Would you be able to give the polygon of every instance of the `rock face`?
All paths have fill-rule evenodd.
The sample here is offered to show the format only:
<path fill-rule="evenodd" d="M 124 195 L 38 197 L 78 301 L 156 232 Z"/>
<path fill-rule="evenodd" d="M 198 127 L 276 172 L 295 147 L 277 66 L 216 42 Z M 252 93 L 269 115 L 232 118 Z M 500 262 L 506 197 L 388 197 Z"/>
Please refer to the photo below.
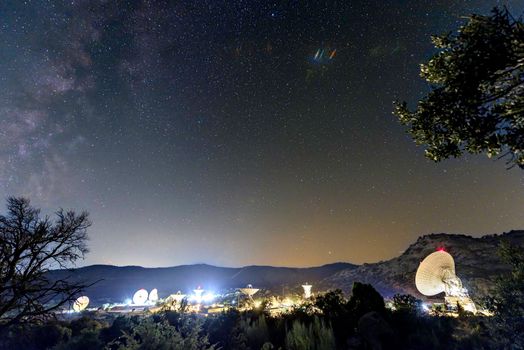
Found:
<path fill-rule="evenodd" d="M 456 273 L 470 293 L 474 299 L 486 295 L 491 287 L 496 276 L 509 271 L 509 267 L 502 263 L 497 254 L 498 245 L 504 240 L 516 245 L 524 246 L 524 231 L 513 231 L 499 235 L 489 235 L 479 238 L 463 235 L 443 234 L 433 234 L 422 236 L 401 255 L 390 260 L 371 264 L 364 264 L 356 268 L 339 271 L 323 281 L 323 285 L 332 288 L 339 288 L 349 293 L 354 281 L 372 284 L 385 298 L 397 293 L 407 293 L 426 300 L 415 288 L 415 274 L 420 262 L 428 255 L 439 248 L 443 248 L 452 255 L 455 261 Z"/>

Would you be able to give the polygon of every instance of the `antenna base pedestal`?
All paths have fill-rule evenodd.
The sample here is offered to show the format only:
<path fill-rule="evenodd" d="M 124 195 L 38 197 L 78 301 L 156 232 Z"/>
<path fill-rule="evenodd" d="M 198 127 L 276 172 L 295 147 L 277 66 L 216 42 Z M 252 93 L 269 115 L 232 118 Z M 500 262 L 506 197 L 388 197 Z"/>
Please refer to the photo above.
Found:
<path fill-rule="evenodd" d="M 454 296 L 446 296 L 445 299 L 445 303 L 448 308 L 452 309 L 456 309 L 458 304 L 459 305 L 466 311 L 473 312 L 471 313 L 476 313 L 477 309 L 474 303 L 470 297 Z"/>

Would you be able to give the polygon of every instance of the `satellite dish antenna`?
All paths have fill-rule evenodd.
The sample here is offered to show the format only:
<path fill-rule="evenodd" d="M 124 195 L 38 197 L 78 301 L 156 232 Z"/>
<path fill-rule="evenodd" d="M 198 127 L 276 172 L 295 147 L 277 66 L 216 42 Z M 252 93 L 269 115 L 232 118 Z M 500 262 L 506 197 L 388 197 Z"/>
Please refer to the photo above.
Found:
<path fill-rule="evenodd" d="M 257 293 L 260 290 L 252 287 L 254 286 L 250 285 L 252 284 L 248 284 L 245 288 L 241 288 L 239 289 L 241 293 L 245 295 L 250 299 L 252 299 L 253 295 Z"/>
<path fill-rule="evenodd" d="M 159 299 L 158 294 L 158 290 L 155 288 L 151 290 L 148 297 L 148 301 L 152 303 L 156 303 L 158 300 Z"/>
<path fill-rule="evenodd" d="M 439 250 L 427 256 L 420 264 L 415 277 L 415 284 L 420 293 L 426 296 L 432 296 L 446 291 L 446 282 L 453 278 L 458 279 L 455 274 L 455 266 L 454 261 L 451 255 L 443 250 Z"/>
<path fill-rule="evenodd" d="M 182 301 L 186 296 L 186 295 L 181 293 L 181 291 L 179 291 L 175 294 L 171 294 L 168 298 L 174 300 L 175 303 L 181 303 Z"/>
<path fill-rule="evenodd" d="M 433 296 L 445 291 L 445 300 L 447 304 L 453 307 L 459 304 L 466 310 L 476 313 L 476 308 L 467 291 L 463 286 L 461 279 L 455 275 L 455 264 L 452 256 L 441 248 L 439 250 L 428 255 L 420 264 L 415 277 L 415 283 L 417 288 L 420 293 L 426 296 Z"/>
<path fill-rule="evenodd" d="M 138 305 L 145 305 L 146 302 L 148 298 L 148 292 L 144 289 L 139 289 L 133 296 L 133 304 Z"/>
<path fill-rule="evenodd" d="M 311 297 L 312 293 L 311 294 L 312 285 L 306 282 L 302 287 L 304 291 L 304 295 L 303 293 L 305 299 L 309 299 Z"/>
<path fill-rule="evenodd" d="M 81 296 L 75 300 L 72 307 L 74 312 L 80 312 L 86 309 L 89 304 L 90 299 L 86 296 Z"/>
<path fill-rule="evenodd" d="M 204 289 L 201 288 L 201 286 L 198 286 L 197 288 L 193 290 L 194 294 L 194 299 L 199 305 L 202 301 L 203 297 Z"/>

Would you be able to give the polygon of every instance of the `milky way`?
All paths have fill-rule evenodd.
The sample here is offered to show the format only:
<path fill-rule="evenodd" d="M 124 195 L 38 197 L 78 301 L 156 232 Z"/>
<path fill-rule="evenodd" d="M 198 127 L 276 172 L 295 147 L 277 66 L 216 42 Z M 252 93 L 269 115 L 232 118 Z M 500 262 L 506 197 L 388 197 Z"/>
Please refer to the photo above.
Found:
<path fill-rule="evenodd" d="M 506 5 L 516 16 L 522 12 L 523 2 L 453 1 L 225 1 L 210 0 L 170 2 L 56 1 L 17 1 L 0 3 L 0 196 L 25 195 L 48 214 L 59 207 L 86 209 L 92 214 L 91 251 L 85 263 L 136 264 L 154 266 L 201 262 L 225 265 L 265 264 L 305 266 L 337 261 L 370 262 L 395 256 L 419 235 L 436 231 L 480 235 L 524 227 L 524 174 L 518 169 L 506 170 L 505 164 L 478 156 L 434 164 L 423 157 L 423 149 L 416 146 L 391 114 L 393 100 L 401 99 L 413 104 L 428 88 L 418 76 L 419 65 L 433 54 L 430 35 L 457 29 L 469 13 L 488 13 L 492 5 Z"/>

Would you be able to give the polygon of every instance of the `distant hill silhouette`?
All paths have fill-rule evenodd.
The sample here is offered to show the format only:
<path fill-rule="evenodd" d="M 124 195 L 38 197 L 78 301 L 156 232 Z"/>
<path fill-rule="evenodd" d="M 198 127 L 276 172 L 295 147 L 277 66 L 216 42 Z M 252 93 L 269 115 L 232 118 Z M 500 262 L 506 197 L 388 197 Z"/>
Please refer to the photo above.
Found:
<path fill-rule="evenodd" d="M 524 230 L 519 230 L 497 235 L 489 235 L 478 238 L 465 235 L 447 234 L 442 233 L 422 236 L 414 243 L 407 248 L 405 252 L 398 257 L 385 261 L 369 264 L 364 264 L 356 268 L 352 268 L 339 271 L 323 280 L 321 285 L 331 288 L 340 288 L 346 292 L 350 292 L 353 282 L 357 281 L 371 284 L 384 296 L 391 296 L 396 293 L 408 293 L 423 299 L 416 289 L 414 281 L 416 271 L 420 263 L 425 257 L 439 248 L 443 248 L 452 255 L 455 261 L 456 273 L 470 293 L 474 299 L 488 294 L 496 276 L 509 271 L 509 267 L 502 263 L 497 253 L 499 244 L 504 240 L 516 245 L 524 246 Z"/>
<path fill-rule="evenodd" d="M 284 288 L 299 292 L 301 284 L 306 282 L 315 283 L 342 270 L 354 269 L 358 266 L 348 263 L 334 263 L 317 267 L 305 268 L 295 268 L 264 266 L 249 266 L 240 268 L 218 267 L 204 264 L 188 265 L 160 268 L 147 268 L 136 266 L 128 266 L 120 267 L 109 265 L 94 265 L 71 270 L 55 270 L 50 272 L 51 279 L 68 277 L 73 280 L 79 280 L 88 283 L 99 281 L 84 292 L 97 305 L 107 302 L 121 302 L 132 297 L 134 292 L 141 287 L 150 290 L 154 288 L 158 289 L 160 297 L 164 297 L 179 290 L 186 293 L 200 286 L 204 289 L 211 290 L 224 290 L 244 287 L 248 284 L 252 284 L 256 287 L 279 292 Z"/>
<path fill-rule="evenodd" d="M 149 290 L 157 288 L 161 298 L 180 290 L 185 294 L 199 286 L 208 290 L 224 290 L 243 287 L 249 284 L 278 293 L 283 291 L 300 292 L 300 285 L 306 282 L 314 284 L 314 290 L 339 288 L 349 294 L 354 281 L 370 283 L 384 296 L 391 296 L 396 293 L 408 293 L 423 298 L 416 289 L 414 282 L 415 274 L 419 264 L 428 254 L 442 247 L 454 257 L 456 265 L 456 272 L 475 299 L 487 294 L 496 276 L 509 271 L 508 267 L 501 262 L 497 254 L 497 249 L 502 239 L 524 247 L 524 231 L 520 230 L 497 235 L 489 235 L 478 238 L 465 235 L 447 234 L 442 233 L 422 236 L 398 257 L 383 262 L 359 265 L 347 263 L 337 263 L 308 268 L 295 268 L 264 266 L 250 266 L 239 268 L 219 267 L 203 264 L 189 265 L 161 268 L 145 268 L 137 266 L 120 267 L 108 265 L 94 265 L 71 270 L 56 270 L 50 272 L 51 279 L 68 276 L 73 279 L 89 282 L 100 281 L 85 291 L 96 305 L 107 302 L 120 302 L 130 298 L 137 289 L 142 288 Z"/>

